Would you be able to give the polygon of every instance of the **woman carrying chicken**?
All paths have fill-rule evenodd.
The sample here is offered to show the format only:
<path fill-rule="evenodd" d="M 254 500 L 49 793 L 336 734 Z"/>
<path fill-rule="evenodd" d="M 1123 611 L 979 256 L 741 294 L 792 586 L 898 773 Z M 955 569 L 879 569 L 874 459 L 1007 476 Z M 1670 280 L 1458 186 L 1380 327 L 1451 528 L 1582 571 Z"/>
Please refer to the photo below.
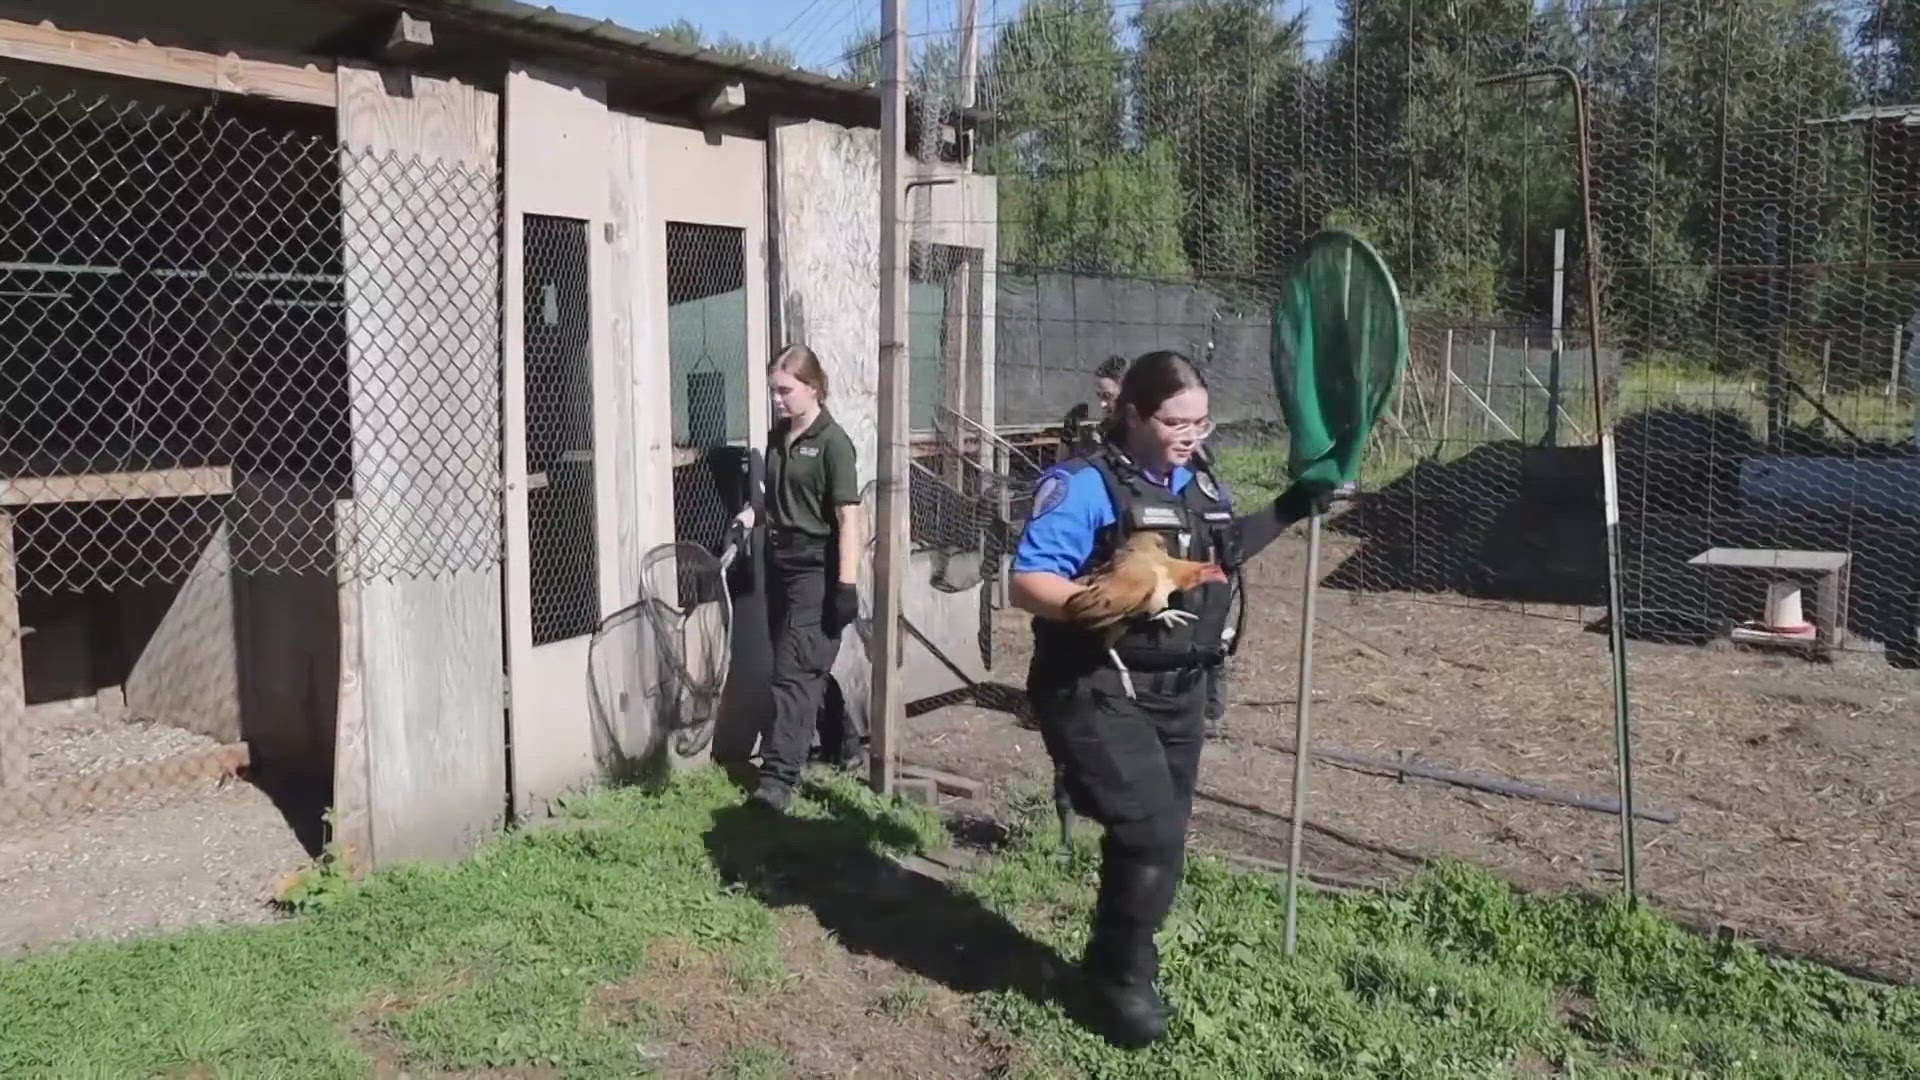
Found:
<path fill-rule="evenodd" d="M 1230 594 L 1217 577 L 1171 600 L 1170 608 L 1185 615 L 1135 618 L 1113 642 L 1110 634 L 1073 624 L 1064 608 L 1086 586 L 1074 580 L 1107 563 L 1130 537 L 1143 531 L 1159 534 L 1170 556 L 1235 568 L 1325 501 L 1326 493 L 1297 486 L 1253 514 L 1236 518 L 1227 493 L 1210 474 L 1193 469 L 1194 449 L 1212 430 L 1206 386 L 1186 356 L 1164 350 L 1139 357 L 1125 373 L 1103 447 L 1044 473 L 1013 562 L 1012 599 L 1033 616 L 1034 653 L 1028 679 L 1028 700 L 1075 811 L 1104 825 L 1099 892 L 1082 969 L 1107 1038 L 1122 1046 L 1144 1046 L 1165 1036 L 1168 1014 L 1155 985 L 1159 962 L 1154 937 L 1171 907 L 1180 877 L 1204 731 L 1209 668 L 1221 655 Z"/>

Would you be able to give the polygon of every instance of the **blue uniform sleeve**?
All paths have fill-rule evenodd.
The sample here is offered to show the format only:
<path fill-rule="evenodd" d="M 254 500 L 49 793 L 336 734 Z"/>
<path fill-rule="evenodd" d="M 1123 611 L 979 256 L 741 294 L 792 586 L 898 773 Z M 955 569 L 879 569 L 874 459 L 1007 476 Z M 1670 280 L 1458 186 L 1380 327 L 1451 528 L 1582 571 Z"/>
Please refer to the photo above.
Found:
<path fill-rule="evenodd" d="M 1098 470 L 1091 468 L 1054 468 L 1045 472 L 1036 486 L 1033 508 L 1013 557 L 1014 573 L 1044 572 L 1070 578 L 1084 573 L 1092 552 L 1098 530 L 1115 522 L 1114 509 Z"/>

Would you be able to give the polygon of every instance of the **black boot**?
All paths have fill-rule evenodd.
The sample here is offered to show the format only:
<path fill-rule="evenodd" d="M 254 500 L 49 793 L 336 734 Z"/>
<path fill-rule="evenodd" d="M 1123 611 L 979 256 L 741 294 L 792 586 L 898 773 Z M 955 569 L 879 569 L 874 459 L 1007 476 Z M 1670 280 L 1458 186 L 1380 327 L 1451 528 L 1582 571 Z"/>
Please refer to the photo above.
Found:
<path fill-rule="evenodd" d="M 1146 935 L 1132 935 L 1132 940 L 1090 942 L 1083 965 L 1098 1033 L 1120 1048 L 1141 1049 L 1166 1037 L 1169 1012 L 1155 984 L 1158 964 L 1157 952 L 1149 936 L 1144 944 L 1138 939 Z"/>
<path fill-rule="evenodd" d="M 1153 937 L 1170 904 L 1174 872 L 1168 867 L 1110 863 L 1102 867 L 1102 880 L 1093 929 L 1082 966 L 1100 1034 L 1123 1048 L 1140 1048 L 1161 1040 L 1167 1034 L 1168 1010 L 1156 986 L 1159 958 Z"/>

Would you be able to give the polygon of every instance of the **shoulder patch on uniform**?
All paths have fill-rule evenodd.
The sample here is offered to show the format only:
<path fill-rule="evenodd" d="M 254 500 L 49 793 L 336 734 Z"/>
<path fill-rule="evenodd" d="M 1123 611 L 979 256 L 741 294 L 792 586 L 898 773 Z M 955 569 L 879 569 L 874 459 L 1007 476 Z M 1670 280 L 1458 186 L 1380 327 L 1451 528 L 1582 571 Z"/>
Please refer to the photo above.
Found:
<path fill-rule="evenodd" d="M 1037 518 L 1055 509 L 1063 503 L 1069 494 L 1069 481 L 1066 476 L 1058 473 L 1049 473 L 1042 477 L 1035 489 L 1030 517 Z"/>
<path fill-rule="evenodd" d="M 1220 501 L 1220 488 L 1209 472 L 1203 470 L 1195 473 L 1194 479 L 1201 491 L 1209 500 Z"/>

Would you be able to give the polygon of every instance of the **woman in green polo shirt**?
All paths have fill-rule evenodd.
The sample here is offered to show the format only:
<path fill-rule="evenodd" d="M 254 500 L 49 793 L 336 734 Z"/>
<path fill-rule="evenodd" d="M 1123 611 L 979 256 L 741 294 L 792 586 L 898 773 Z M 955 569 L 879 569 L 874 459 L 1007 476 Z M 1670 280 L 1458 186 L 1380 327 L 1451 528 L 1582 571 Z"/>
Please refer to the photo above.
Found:
<path fill-rule="evenodd" d="M 816 355 L 804 345 L 791 345 L 770 364 L 768 380 L 777 419 L 768 437 L 766 490 L 762 495 L 767 520 L 770 575 L 769 626 L 772 643 L 772 721 L 762 740 L 762 760 L 755 800 L 776 811 L 784 811 L 804 765 L 842 632 L 859 614 L 856 581 L 865 544 L 854 445 L 825 407 L 829 383 Z M 857 767 L 862 752 L 857 731 L 846 725 L 837 748 L 841 763 Z M 750 507 L 741 517 L 751 526 L 754 512 Z"/>

